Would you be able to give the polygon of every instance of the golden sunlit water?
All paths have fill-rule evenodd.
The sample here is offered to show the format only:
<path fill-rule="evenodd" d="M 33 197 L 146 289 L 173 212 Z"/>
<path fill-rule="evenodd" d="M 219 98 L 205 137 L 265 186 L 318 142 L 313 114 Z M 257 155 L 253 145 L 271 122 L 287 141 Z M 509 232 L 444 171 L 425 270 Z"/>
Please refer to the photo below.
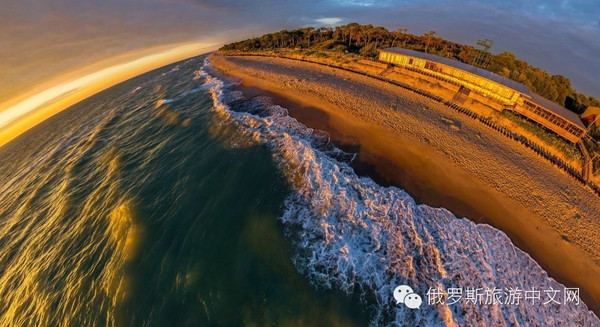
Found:
<path fill-rule="evenodd" d="M 289 244 L 276 217 L 280 215 L 288 187 L 275 166 L 270 152 L 235 127 L 219 124 L 219 113 L 212 110 L 213 100 L 193 73 L 202 64 L 201 57 L 146 74 L 102 92 L 49 120 L 0 149 L 0 326 L 93 326 L 304 325 L 360 325 L 367 320 L 353 299 L 333 291 L 318 291 L 297 272 L 290 259 Z"/>

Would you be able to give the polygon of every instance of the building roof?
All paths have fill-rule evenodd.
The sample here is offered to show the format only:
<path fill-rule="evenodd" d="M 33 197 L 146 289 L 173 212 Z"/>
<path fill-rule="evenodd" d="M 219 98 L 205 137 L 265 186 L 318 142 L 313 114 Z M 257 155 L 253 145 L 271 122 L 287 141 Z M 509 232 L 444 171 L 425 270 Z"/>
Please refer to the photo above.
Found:
<path fill-rule="evenodd" d="M 387 48 L 382 50 L 431 61 L 463 70 L 503 85 L 529 97 L 531 101 L 545 108 L 566 119 L 576 125 L 584 129 L 586 128 L 579 116 L 575 113 L 541 96 L 529 91 L 528 87 L 522 84 L 486 70 L 448 58 L 442 57 L 413 50 L 394 47 L 396 48 Z"/>
<path fill-rule="evenodd" d="M 559 116 L 564 118 L 583 129 L 587 129 L 586 128 L 579 116 L 575 113 L 539 95 L 532 93 L 531 96 L 531 101 L 544 108 L 553 112 Z"/>
<path fill-rule="evenodd" d="M 592 106 L 588 106 L 584 113 L 580 116 L 583 118 L 585 118 L 591 115 L 596 115 L 600 114 L 600 107 Z"/>
<path fill-rule="evenodd" d="M 456 68 L 479 76 L 503 85 L 528 96 L 531 94 L 527 86 L 481 68 L 464 63 L 448 58 L 438 56 L 418 51 L 407 49 L 393 47 L 395 48 L 390 48 L 382 49 L 382 51 L 392 52 L 408 56 L 420 58 L 426 60 L 437 62 L 441 64 Z"/>
<path fill-rule="evenodd" d="M 600 126 L 600 119 L 597 119 L 598 116 L 600 116 L 600 107 L 593 106 L 589 106 L 581 116 L 580 116 L 582 120 L 585 124 L 589 126 L 591 124 L 595 121 L 594 125 L 596 126 Z"/>

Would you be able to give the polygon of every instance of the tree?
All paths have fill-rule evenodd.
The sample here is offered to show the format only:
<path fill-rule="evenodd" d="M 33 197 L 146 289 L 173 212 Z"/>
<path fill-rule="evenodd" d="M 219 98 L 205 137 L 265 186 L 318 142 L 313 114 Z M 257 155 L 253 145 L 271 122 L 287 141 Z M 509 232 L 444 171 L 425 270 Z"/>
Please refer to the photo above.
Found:
<path fill-rule="evenodd" d="M 380 26 L 379 26 L 371 28 L 367 31 L 368 37 L 367 47 L 372 41 L 375 41 L 375 47 L 377 47 L 379 43 L 383 38 L 389 34 L 389 32 L 384 28 Z"/>
<path fill-rule="evenodd" d="M 350 23 L 346 25 L 346 29 L 348 30 L 348 45 L 349 49 L 351 47 L 351 43 L 353 38 L 357 36 L 355 35 L 360 32 L 361 27 L 359 24 L 355 23 Z"/>
<path fill-rule="evenodd" d="M 409 30 L 406 28 L 398 28 L 398 29 L 392 32 L 391 33 L 393 37 L 392 44 L 391 42 L 391 47 L 394 47 L 395 44 L 398 39 L 404 37 L 404 34 Z"/>
<path fill-rule="evenodd" d="M 312 27 L 308 27 L 303 29 L 303 33 L 304 33 L 308 49 L 309 47 L 310 49 L 312 39 L 315 33 L 315 29 Z"/>
<path fill-rule="evenodd" d="M 285 30 L 238 42 L 225 45 L 220 49 L 226 51 L 254 51 L 262 49 L 291 48 L 306 48 L 327 49 L 339 52 L 346 52 L 357 53 L 367 56 L 376 56 L 378 47 L 396 46 L 400 38 L 404 47 L 429 53 L 434 53 L 468 63 L 474 47 L 445 40 L 435 36 L 436 32 L 432 30 L 420 36 L 407 33 L 407 29 L 399 28 L 392 32 L 380 26 L 362 25 L 355 23 L 334 27 L 325 27 L 316 28 L 310 27 L 291 31 Z M 541 69 L 534 67 L 523 61 L 517 59 L 515 55 L 509 52 L 504 52 L 497 55 L 491 55 L 491 63 L 486 69 L 526 85 L 531 91 L 549 99 L 579 114 L 589 106 L 600 106 L 600 101 L 590 96 L 586 96 L 575 91 L 572 87 L 569 79 L 560 75 L 552 75 Z"/>
<path fill-rule="evenodd" d="M 425 53 L 428 53 L 429 46 L 433 37 L 436 33 L 434 30 L 430 30 L 429 32 L 425 34 L 427 42 L 426 45 L 425 49 Z"/>

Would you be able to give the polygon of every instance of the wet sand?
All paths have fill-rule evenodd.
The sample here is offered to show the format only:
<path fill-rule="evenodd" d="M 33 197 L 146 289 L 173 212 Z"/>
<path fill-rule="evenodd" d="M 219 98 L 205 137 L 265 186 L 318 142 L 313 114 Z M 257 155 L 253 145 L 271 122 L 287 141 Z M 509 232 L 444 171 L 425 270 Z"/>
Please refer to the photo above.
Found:
<path fill-rule="evenodd" d="M 309 127 L 327 131 L 341 148 L 359 153 L 353 166 L 359 174 L 370 176 L 382 185 L 395 185 L 404 189 L 419 202 L 435 207 L 447 208 L 459 217 L 467 217 L 475 221 L 489 224 L 505 232 L 517 246 L 529 254 L 554 278 L 567 287 L 580 287 L 585 304 L 598 315 L 600 311 L 600 200 L 588 190 L 575 182 L 563 172 L 537 156 L 529 149 L 440 104 L 393 85 L 353 73 L 312 64 L 284 59 L 256 57 L 225 57 L 215 54 L 211 59 L 214 66 L 230 77 L 241 78 L 241 89 L 245 96 L 268 95 L 275 103 L 289 109 L 291 115 Z"/>

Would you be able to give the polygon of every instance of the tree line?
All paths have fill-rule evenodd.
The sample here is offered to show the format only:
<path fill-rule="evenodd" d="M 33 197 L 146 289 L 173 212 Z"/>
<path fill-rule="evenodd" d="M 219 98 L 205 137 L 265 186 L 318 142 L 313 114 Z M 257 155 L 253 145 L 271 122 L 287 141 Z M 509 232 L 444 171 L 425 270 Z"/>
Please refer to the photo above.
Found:
<path fill-rule="evenodd" d="M 326 50 L 338 52 L 353 53 L 368 57 L 378 57 L 377 49 L 392 47 L 400 47 L 420 51 L 469 63 L 477 50 L 472 46 L 452 42 L 437 36 L 433 30 L 423 35 L 410 34 L 407 29 L 401 28 L 391 31 L 381 26 L 363 25 L 356 23 L 351 23 L 346 25 L 331 27 L 309 27 L 292 30 L 284 30 L 254 38 L 225 45 L 220 50 L 227 51 L 246 51 L 271 50 L 279 48 Z M 509 52 L 504 52 L 496 55 L 492 54 L 484 68 L 505 77 L 524 84 L 534 92 L 581 115 L 588 106 L 600 106 L 600 101 L 590 96 L 586 96 L 574 90 L 569 79 L 561 75 L 552 75 L 541 69 L 530 65 L 524 61 L 517 59 L 515 55 Z"/>

